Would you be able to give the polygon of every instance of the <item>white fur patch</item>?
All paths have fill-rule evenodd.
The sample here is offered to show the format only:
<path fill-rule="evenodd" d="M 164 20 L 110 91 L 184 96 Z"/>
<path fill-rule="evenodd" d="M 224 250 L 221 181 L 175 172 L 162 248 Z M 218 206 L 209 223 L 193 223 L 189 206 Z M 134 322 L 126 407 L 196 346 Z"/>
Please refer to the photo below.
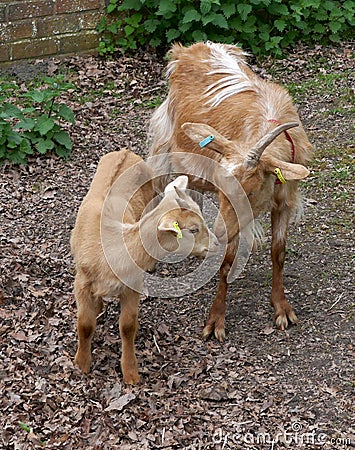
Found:
<path fill-rule="evenodd" d="M 221 74 L 221 78 L 216 82 L 212 83 L 205 91 L 205 97 L 209 97 L 207 103 L 214 107 L 218 106 L 222 101 L 231 96 L 236 94 L 250 90 L 255 90 L 255 85 L 249 78 L 246 73 L 242 70 L 242 67 L 247 65 L 243 59 L 235 55 L 228 53 L 223 45 L 211 43 L 208 44 L 211 50 L 211 58 L 207 62 L 213 69 L 208 72 L 209 75 Z M 241 53 L 241 57 L 247 54 Z"/>

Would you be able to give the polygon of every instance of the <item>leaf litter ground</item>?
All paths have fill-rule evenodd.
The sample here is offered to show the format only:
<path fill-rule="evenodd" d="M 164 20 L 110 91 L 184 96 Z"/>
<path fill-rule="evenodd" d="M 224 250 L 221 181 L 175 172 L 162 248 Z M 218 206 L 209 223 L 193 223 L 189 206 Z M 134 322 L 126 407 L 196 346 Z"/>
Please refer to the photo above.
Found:
<path fill-rule="evenodd" d="M 353 174 L 351 165 L 354 146 L 354 45 L 348 44 L 338 48 L 299 48 L 283 61 L 267 61 L 254 67 L 262 76 L 293 86 L 301 118 L 317 151 L 311 175 L 302 185 L 306 200 L 304 220 L 290 228 L 285 275 L 285 284 L 289 299 L 300 319 L 300 324 L 282 332 L 275 329 L 269 304 L 271 267 L 269 255 L 269 231 L 265 247 L 254 254 L 240 277 L 229 287 L 226 323 L 227 340 L 221 344 L 212 339 L 204 343 L 200 335 L 217 287 L 217 275 L 198 291 L 178 298 L 142 298 L 137 350 L 142 381 L 136 388 L 123 385 L 119 367 L 120 343 L 118 328 L 119 302 L 108 299 L 94 339 L 93 368 L 88 376 L 82 375 L 72 363 L 76 348 L 76 312 L 73 290 L 74 268 L 69 246 L 69 238 L 79 204 L 86 192 L 100 156 L 125 146 L 143 156 L 147 154 L 147 125 L 153 109 L 166 94 L 167 88 L 163 75 L 165 61 L 145 53 L 106 61 L 92 57 L 74 57 L 61 60 L 39 61 L 29 66 L 18 65 L 9 70 L 19 83 L 40 71 L 51 75 L 64 71 L 79 91 L 68 93 L 65 102 L 75 110 L 76 123 L 69 131 L 75 143 L 72 157 L 67 163 L 51 156 L 31 160 L 27 168 L 2 167 L 0 180 L 1 246 L 0 311 L 0 379 L 2 395 L 0 399 L 0 449 L 56 448 L 65 449 L 259 449 L 300 448 L 345 449 L 354 446 L 354 388 L 353 367 L 354 297 L 351 254 L 353 249 Z M 179 266 L 158 266 L 157 274 L 173 277 L 193 268 L 187 263 Z M 319 80 L 320 73 L 327 80 L 337 74 L 327 91 Z"/>

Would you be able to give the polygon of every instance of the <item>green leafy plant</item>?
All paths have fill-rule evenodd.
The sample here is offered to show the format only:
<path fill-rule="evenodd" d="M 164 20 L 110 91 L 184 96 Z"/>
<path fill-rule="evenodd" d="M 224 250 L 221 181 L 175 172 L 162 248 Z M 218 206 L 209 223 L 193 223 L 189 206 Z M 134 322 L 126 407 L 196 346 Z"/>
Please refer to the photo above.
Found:
<path fill-rule="evenodd" d="M 62 75 L 55 78 L 47 77 L 43 79 L 45 89 L 34 89 L 20 94 L 16 83 L 3 83 L 0 87 L 0 165 L 6 160 L 13 164 L 27 164 L 27 156 L 35 153 L 44 154 L 52 150 L 60 157 L 68 157 L 72 149 L 72 143 L 68 132 L 62 129 L 61 123 L 65 122 L 74 123 L 74 113 L 67 105 L 56 101 L 63 91 L 70 89 L 75 89 L 75 86 L 64 81 Z M 21 107 L 8 100 L 16 97 L 16 103 L 21 103 Z"/>
<path fill-rule="evenodd" d="M 179 0 L 110 0 L 107 9 L 109 19 L 103 17 L 97 28 L 103 35 L 98 49 L 102 55 L 112 53 L 118 49 L 125 51 L 134 50 L 141 46 L 149 46 L 165 50 L 173 41 L 179 41 L 185 44 L 208 39 L 214 41 L 229 43 L 239 42 L 257 55 L 273 54 L 275 56 L 281 56 L 284 49 L 293 45 L 298 41 L 324 43 L 338 42 L 343 38 L 350 37 L 355 21 L 355 4 L 353 0 L 338 1 L 334 0 L 250 0 L 201 0 L 197 1 Z"/>

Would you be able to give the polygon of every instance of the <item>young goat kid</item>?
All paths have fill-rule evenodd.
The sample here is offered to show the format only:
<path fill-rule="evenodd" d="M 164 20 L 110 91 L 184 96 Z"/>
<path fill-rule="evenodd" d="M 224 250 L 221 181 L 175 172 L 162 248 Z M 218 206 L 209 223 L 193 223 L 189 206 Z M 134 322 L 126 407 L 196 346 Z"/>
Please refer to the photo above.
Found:
<path fill-rule="evenodd" d="M 129 384 L 139 383 L 139 377 L 134 345 L 138 322 L 139 293 L 142 292 L 144 272 L 152 269 L 157 261 L 172 252 L 192 255 L 201 257 L 217 250 L 218 244 L 216 237 L 206 227 L 198 206 L 183 190 L 187 188 L 187 176 L 181 176 L 167 186 L 162 199 L 154 208 L 150 205 L 155 196 L 152 184 L 152 172 L 140 157 L 127 150 L 107 154 L 100 161 L 89 190 L 80 207 L 71 237 L 71 246 L 76 265 L 76 274 L 74 287 L 78 310 L 78 349 L 74 360 L 84 373 L 90 371 L 91 359 L 91 342 L 96 326 L 96 318 L 103 308 L 103 296 L 119 296 L 121 309 L 119 325 L 122 342 L 122 353 L 121 364 L 124 381 Z"/>
<path fill-rule="evenodd" d="M 228 245 L 226 255 L 220 270 L 220 282 L 217 294 L 210 311 L 208 320 L 203 332 L 204 338 L 213 333 L 221 342 L 225 336 L 225 317 L 227 288 L 228 282 L 233 276 L 230 272 L 236 253 L 239 232 L 245 227 L 251 227 L 254 218 L 265 211 L 271 211 L 272 237 L 271 252 L 273 272 L 271 302 L 274 308 L 276 325 L 281 329 L 286 329 L 288 321 L 296 323 L 297 317 L 284 295 L 283 272 L 287 231 L 290 219 L 300 210 L 301 202 L 298 192 L 298 182 L 309 174 L 305 166 L 312 158 L 312 148 L 302 127 L 297 112 L 287 91 L 278 85 L 260 78 L 248 67 L 243 50 L 234 46 L 208 42 L 195 44 L 188 48 L 175 44 L 170 52 L 170 60 L 167 70 L 170 85 L 168 97 L 152 116 L 150 132 L 152 139 L 151 155 L 164 155 L 165 167 L 153 167 L 156 173 L 168 173 L 171 169 L 179 173 L 190 173 L 194 167 L 194 177 L 189 178 L 193 186 L 208 190 L 219 190 L 220 211 L 226 225 Z M 240 184 L 251 207 L 252 213 L 247 221 L 236 215 L 228 198 L 241 194 L 233 192 L 237 179 Z M 214 230 L 220 239 L 224 233 L 221 221 L 217 219 Z M 217 162 L 220 168 L 208 163 L 209 158 Z M 205 180 L 215 180 L 215 186 Z M 201 154 L 208 158 L 198 158 Z"/>

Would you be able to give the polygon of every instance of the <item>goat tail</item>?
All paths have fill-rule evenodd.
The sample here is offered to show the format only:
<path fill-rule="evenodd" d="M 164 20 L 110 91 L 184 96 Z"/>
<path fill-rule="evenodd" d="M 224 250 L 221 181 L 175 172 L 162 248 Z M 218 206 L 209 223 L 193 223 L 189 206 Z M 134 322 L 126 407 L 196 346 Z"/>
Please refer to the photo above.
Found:
<path fill-rule="evenodd" d="M 155 179 L 154 184 L 156 190 L 163 191 L 168 178 L 168 176 L 171 171 L 171 164 L 170 155 L 174 126 L 169 113 L 170 105 L 169 95 L 166 100 L 156 109 L 151 118 L 148 133 L 148 143 L 150 147 L 149 155 L 150 156 L 147 161 L 148 165 L 152 168 Z"/>

